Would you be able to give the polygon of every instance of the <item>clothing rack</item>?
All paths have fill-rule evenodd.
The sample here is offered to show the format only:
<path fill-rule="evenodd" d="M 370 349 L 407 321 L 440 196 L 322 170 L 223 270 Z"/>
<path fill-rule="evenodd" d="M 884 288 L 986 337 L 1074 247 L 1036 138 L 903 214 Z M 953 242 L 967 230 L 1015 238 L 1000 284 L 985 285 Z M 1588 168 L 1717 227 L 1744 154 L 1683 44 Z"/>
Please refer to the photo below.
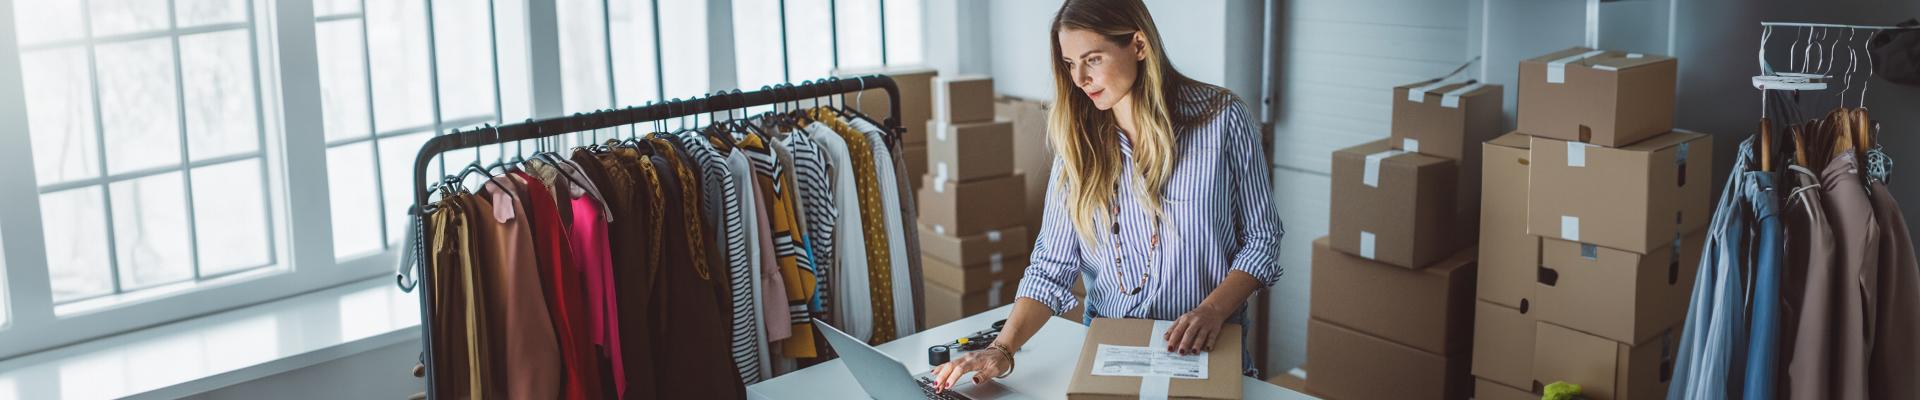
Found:
<path fill-rule="evenodd" d="M 796 84 L 780 84 L 745 93 L 737 90 L 682 100 L 678 99 L 651 105 L 577 114 L 492 127 L 485 127 L 433 137 L 424 144 L 417 154 L 413 170 L 414 202 L 410 212 L 413 218 L 422 218 L 429 199 L 428 182 L 433 181 L 427 176 L 431 160 L 445 152 L 538 139 L 682 117 L 861 92 L 870 89 L 883 89 L 888 95 L 890 112 L 883 122 L 887 144 L 892 150 L 901 146 L 900 92 L 897 84 L 890 76 L 875 74 L 844 78 L 829 78 Z M 422 353 L 428 399 L 435 399 L 434 371 L 431 341 L 431 269 L 421 267 L 413 285 L 419 289 Z M 412 262 L 419 266 L 425 266 L 425 252 L 417 251 Z M 402 275 L 402 288 L 408 287 Z M 415 246 L 416 242 L 402 245 Z"/>

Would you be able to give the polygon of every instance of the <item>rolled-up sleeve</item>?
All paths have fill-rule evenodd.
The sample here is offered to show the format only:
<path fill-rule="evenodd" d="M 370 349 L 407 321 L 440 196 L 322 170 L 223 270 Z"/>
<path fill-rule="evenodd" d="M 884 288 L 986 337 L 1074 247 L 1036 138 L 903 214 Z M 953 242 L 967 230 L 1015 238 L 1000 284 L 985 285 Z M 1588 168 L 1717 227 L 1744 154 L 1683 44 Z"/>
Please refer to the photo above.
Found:
<path fill-rule="evenodd" d="M 1056 157 L 1049 178 L 1041 228 L 1035 237 L 1035 243 L 1030 255 L 1030 261 L 1015 296 L 1029 298 L 1046 305 L 1057 316 L 1075 307 L 1080 300 L 1071 292 L 1071 287 L 1079 277 L 1080 259 L 1080 242 L 1067 215 L 1064 205 L 1065 197 L 1061 182 L 1063 161 Z"/>
<path fill-rule="evenodd" d="M 1278 260 L 1279 243 L 1285 232 L 1282 221 L 1275 215 L 1268 161 L 1261 145 L 1259 128 L 1240 101 L 1236 101 L 1219 115 L 1225 128 L 1225 144 L 1229 167 L 1231 171 L 1233 205 L 1241 246 L 1231 261 L 1231 268 L 1245 272 L 1258 280 L 1263 287 L 1271 286 L 1285 273 Z"/>

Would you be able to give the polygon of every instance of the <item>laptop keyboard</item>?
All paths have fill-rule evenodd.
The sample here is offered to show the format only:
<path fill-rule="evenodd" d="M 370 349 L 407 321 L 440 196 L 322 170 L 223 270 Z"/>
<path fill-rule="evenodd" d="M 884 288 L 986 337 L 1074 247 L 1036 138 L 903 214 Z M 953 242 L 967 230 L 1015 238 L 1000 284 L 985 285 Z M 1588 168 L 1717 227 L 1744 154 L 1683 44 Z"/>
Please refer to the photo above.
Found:
<path fill-rule="evenodd" d="M 954 391 L 941 391 L 934 388 L 933 383 L 930 379 L 923 377 L 915 380 L 928 399 L 937 400 L 971 400 L 971 399 Z"/>

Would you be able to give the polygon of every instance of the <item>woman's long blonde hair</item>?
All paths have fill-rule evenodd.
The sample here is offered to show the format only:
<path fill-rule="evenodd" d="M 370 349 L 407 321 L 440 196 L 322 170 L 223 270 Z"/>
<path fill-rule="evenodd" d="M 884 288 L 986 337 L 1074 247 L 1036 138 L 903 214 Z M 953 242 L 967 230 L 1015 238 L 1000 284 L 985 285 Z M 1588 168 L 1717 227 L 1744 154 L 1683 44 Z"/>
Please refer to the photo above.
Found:
<path fill-rule="evenodd" d="M 1065 191 L 1065 206 L 1070 220 L 1082 239 L 1089 243 L 1095 242 L 1096 222 L 1110 207 L 1121 169 L 1119 125 L 1113 113 L 1097 109 L 1091 100 L 1080 93 L 1068 65 L 1060 61 L 1061 49 L 1057 38 L 1062 30 L 1082 30 L 1100 34 L 1117 44 L 1126 45 L 1133 41 L 1137 32 L 1143 38 L 1145 58 L 1141 60 L 1133 87 L 1127 89 L 1132 103 L 1134 126 L 1132 149 L 1138 175 L 1130 177 L 1140 183 L 1137 200 L 1155 218 L 1160 217 L 1160 193 L 1171 176 L 1177 156 L 1175 127 L 1185 125 L 1189 121 L 1176 121 L 1168 98 L 1180 87 L 1193 81 L 1176 71 L 1166 56 L 1161 38 L 1145 5 L 1139 0 L 1068 0 L 1061 7 L 1053 21 L 1049 38 L 1056 91 L 1055 103 L 1050 112 L 1047 133 L 1049 145 L 1063 162 L 1059 183 Z"/>

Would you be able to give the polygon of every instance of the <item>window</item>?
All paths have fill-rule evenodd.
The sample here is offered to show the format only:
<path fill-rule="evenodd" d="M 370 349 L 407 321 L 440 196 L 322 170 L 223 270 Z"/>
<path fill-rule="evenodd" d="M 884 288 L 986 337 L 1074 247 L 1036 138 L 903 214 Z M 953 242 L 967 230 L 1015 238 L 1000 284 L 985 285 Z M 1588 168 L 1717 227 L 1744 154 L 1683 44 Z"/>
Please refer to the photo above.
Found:
<path fill-rule="evenodd" d="M 913 0 L 732 0 L 735 47 L 739 87 L 750 89 L 772 84 L 828 78 L 833 70 L 922 63 L 921 42 L 922 30 L 920 1 Z"/>
<path fill-rule="evenodd" d="M 171 1 L 99 0 L 91 1 L 14 1 L 25 95 L 32 99 L 27 108 L 51 290 L 56 305 L 156 288 L 183 285 L 276 264 L 275 237 L 265 185 L 266 177 L 252 2 L 241 0 L 181 0 Z"/>
<path fill-rule="evenodd" d="M 337 258 L 350 259 L 389 250 L 402 239 L 407 222 L 406 210 L 413 202 L 414 158 L 419 148 L 437 132 L 499 121 L 501 110 L 496 72 L 495 37 L 488 1 L 427 2 L 422 0 L 335 0 L 316 3 L 316 36 L 327 146 L 328 178 L 332 208 L 334 250 Z M 443 173 L 442 166 L 429 167 Z"/>

